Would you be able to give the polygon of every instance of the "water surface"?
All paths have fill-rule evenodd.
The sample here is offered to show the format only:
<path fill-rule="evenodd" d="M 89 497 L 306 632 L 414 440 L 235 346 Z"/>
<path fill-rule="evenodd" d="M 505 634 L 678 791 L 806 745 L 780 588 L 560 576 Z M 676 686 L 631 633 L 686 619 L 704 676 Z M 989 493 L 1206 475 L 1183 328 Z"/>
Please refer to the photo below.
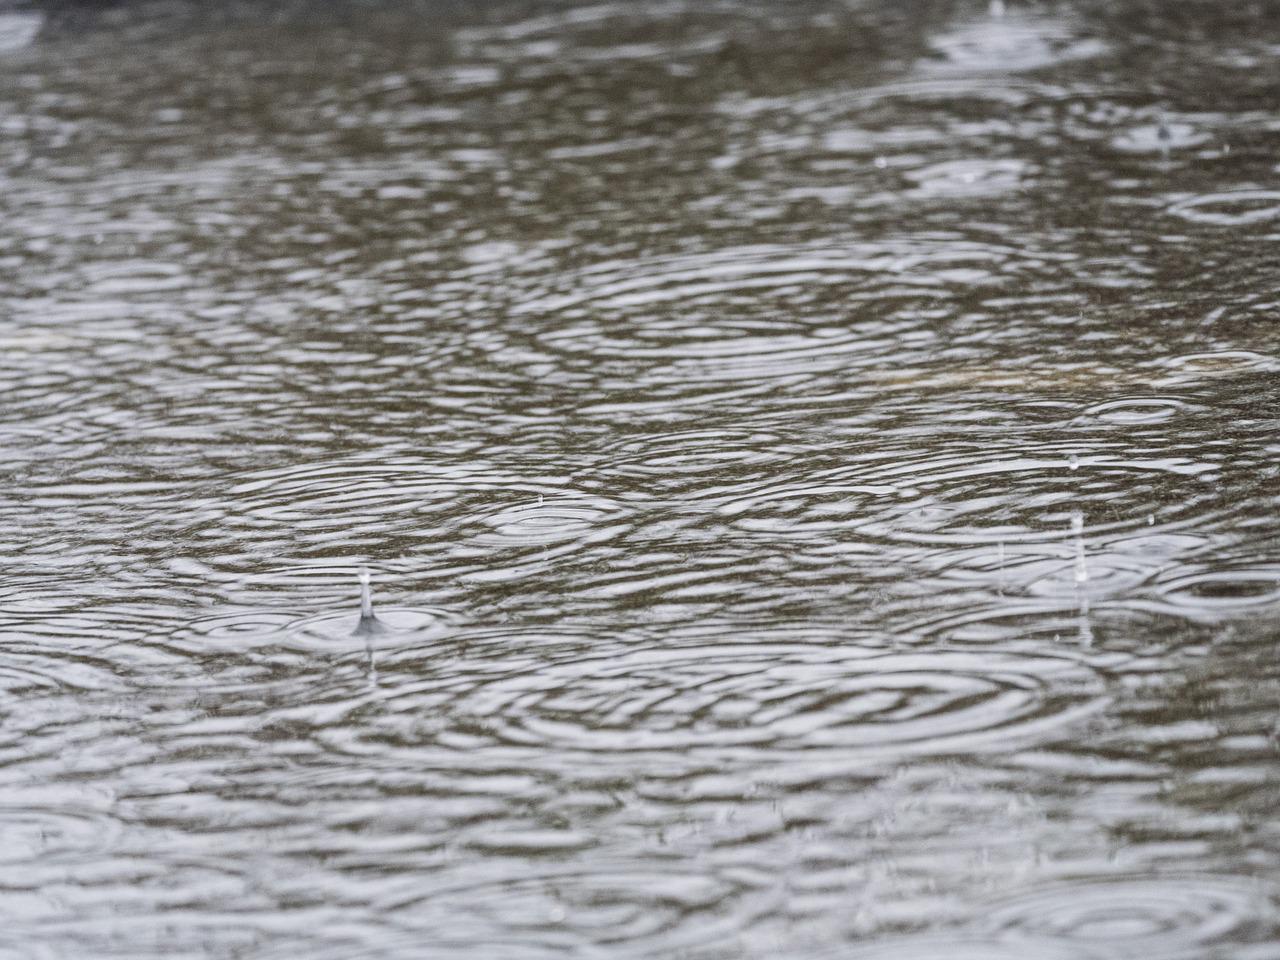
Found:
<path fill-rule="evenodd" d="M 341 3 L 49 3 L 0 11 L 0 544 L 0 958 L 133 958 L 1122 958 L 1280 958 L 1280 670 L 1274 653 L 1280 619 L 1280 9 L 1273 3 L 612 2 Z M 358 571 L 369 569 L 384 632 L 358 636 Z"/>

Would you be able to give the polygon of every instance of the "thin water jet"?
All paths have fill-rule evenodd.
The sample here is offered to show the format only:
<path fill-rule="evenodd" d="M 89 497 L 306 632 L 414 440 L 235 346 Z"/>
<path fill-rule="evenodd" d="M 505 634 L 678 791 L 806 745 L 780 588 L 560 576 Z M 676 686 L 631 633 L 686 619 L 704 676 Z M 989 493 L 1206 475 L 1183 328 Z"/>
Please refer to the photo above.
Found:
<path fill-rule="evenodd" d="M 359 577 L 361 588 L 361 606 L 360 619 L 352 635 L 364 637 L 368 680 L 371 688 L 378 684 L 378 673 L 376 665 L 372 637 L 386 632 L 387 628 L 374 614 L 371 596 L 371 578 L 368 570 L 361 570 Z"/>
<path fill-rule="evenodd" d="M 371 578 L 368 570 L 362 570 L 359 575 L 359 579 L 361 586 L 361 607 L 359 621 L 353 632 L 354 636 L 370 636 L 385 633 L 387 628 L 374 614 L 371 597 Z"/>

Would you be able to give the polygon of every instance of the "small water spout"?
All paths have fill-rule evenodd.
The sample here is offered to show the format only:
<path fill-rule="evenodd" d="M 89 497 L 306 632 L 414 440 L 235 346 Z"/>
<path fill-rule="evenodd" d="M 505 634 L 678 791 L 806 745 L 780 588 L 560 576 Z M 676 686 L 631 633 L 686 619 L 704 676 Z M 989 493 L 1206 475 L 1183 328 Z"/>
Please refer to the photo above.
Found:
<path fill-rule="evenodd" d="M 354 631 L 354 635 L 361 636 L 368 636 L 385 632 L 385 627 L 374 613 L 371 598 L 371 578 L 368 570 L 361 570 L 359 577 L 361 588 L 361 608 L 359 621 Z"/>
<path fill-rule="evenodd" d="M 368 570 L 362 569 L 359 575 L 361 587 L 361 604 L 360 619 L 352 635 L 364 637 L 365 643 L 365 650 L 367 658 L 367 676 L 371 690 L 379 684 L 372 637 L 385 632 L 386 628 L 376 616 L 373 611 L 371 595 L 371 578 Z"/>

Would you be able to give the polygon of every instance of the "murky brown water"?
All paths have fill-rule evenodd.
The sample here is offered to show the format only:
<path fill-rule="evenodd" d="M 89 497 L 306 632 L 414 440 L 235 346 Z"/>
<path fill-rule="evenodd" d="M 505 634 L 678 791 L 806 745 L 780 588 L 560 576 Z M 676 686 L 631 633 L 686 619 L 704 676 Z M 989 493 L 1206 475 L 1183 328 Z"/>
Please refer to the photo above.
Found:
<path fill-rule="evenodd" d="M 981 958 L 1280 958 L 1280 6 L 1267 2 L 950 2 L 343 3 L 54 5 L 0 11 L 0 715 L 0 958 L 516 958 Z M 360 568 L 371 569 L 384 632 L 356 636 Z"/>

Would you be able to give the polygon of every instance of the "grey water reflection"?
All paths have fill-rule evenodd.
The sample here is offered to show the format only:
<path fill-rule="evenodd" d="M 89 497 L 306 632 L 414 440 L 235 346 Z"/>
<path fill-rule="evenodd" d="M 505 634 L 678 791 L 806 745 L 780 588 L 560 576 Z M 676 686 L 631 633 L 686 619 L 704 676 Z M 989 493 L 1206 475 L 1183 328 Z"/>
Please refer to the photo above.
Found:
<path fill-rule="evenodd" d="M 36 0 L 0 6 L 0 544 L 0 958 L 423 958 L 1275 958 L 1280 947 L 1280 666 L 1280 273 L 1280 8 L 1272 2 L 582 2 L 86 3 Z M 380 631 L 360 630 L 358 571 L 373 571 Z"/>

